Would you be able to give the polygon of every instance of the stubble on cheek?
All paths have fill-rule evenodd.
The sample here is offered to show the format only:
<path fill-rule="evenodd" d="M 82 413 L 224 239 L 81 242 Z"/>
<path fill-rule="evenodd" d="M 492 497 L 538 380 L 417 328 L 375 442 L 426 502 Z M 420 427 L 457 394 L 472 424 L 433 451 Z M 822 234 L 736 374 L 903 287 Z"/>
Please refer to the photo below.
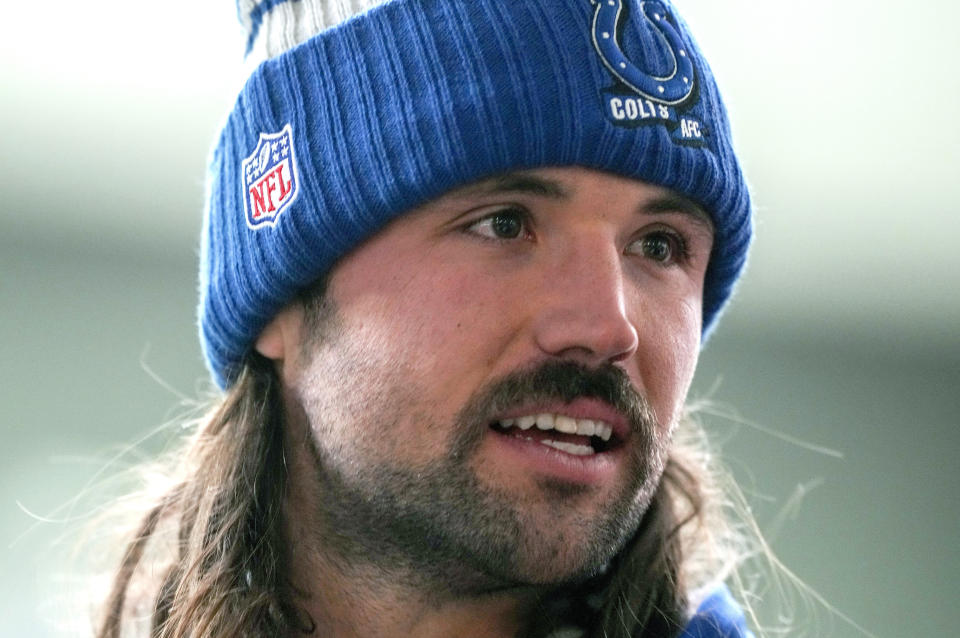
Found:
<path fill-rule="evenodd" d="M 661 444 L 653 416 L 622 375 L 609 370 L 602 376 L 571 365 L 509 376 L 476 392 L 457 414 L 448 416 L 415 381 L 423 371 L 411 371 L 409 353 L 376 342 L 379 336 L 373 325 L 345 328 L 330 304 L 304 340 L 297 399 L 305 417 L 314 495 L 315 545 L 347 569 L 360 564 L 438 591 L 475 592 L 528 584 L 557 584 L 595 575 L 637 528 L 662 471 Z M 589 495 L 582 486 L 543 479 L 534 493 L 520 493 L 485 477 L 478 453 L 493 415 L 530 400 L 563 398 L 568 401 L 577 396 L 599 397 L 632 416 L 636 439 L 620 489 L 593 508 L 576 506 Z"/>

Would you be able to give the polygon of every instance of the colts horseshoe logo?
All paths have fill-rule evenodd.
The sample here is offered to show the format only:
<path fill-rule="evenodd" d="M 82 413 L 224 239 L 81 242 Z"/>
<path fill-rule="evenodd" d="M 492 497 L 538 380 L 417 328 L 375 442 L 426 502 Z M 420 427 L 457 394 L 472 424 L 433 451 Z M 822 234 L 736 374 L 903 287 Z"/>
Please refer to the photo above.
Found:
<path fill-rule="evenodd" d="M 604 64 L 613 75 L 638 94 L 655 102 L 666 105 L 678 105 L 688 99 L 694 91 L 695 74 L 693 65 L 677 31 L 667 18 L 667 11 L 659 1 L 640 2 L 640 11 L 662 40 L 673 59 L 673 72 L 663 77 L 646 74 L 626 57 L 618 40 L 620 25 L 624 10 L 624 0 L 592 0 L 596 5 L 593 23 L 593 42 Z"/>

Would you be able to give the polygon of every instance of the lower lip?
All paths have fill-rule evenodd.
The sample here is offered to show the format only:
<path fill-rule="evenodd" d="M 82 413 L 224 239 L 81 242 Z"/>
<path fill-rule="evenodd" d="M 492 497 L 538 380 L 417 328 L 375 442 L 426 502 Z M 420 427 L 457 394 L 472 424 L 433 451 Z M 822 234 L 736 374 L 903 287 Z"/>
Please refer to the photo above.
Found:
<path fill-rule="evenodd" d="M 551 447 L 537 441 L 532 441 L 491 430 L 489 439 L 494 446 L 497 454 L 505 458 L 511 466 L 521 465 L 533 472 L 554 478 L 580 484 L 598 485 L 610 482 L 615 476 L 623 455 L 623 446 L 610 450 L 590 455 L 573 455 Z"/>

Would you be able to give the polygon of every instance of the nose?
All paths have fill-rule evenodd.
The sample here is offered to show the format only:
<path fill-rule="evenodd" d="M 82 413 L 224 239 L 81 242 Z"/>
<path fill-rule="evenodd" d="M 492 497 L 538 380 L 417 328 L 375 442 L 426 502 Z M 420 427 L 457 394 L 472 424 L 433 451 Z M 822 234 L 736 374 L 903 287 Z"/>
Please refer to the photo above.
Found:
<path fill-rule="evenodd" d="M 623 268 L 619 253 L 611 243 L 581 241 L 553 258 L 543 277 L 542 294 L 538 295 L 533 322 L 534 337 L 540 349 L 550 356 L 574 358 L 586 364 L 596 365 L 621 361 L 635 354 L 638 347 L 638 333 L 628 311 Z"/>

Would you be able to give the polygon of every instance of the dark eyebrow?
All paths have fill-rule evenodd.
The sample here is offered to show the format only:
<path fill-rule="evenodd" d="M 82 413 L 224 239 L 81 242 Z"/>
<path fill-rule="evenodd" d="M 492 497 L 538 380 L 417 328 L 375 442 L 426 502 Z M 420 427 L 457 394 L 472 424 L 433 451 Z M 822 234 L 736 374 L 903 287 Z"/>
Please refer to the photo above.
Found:
<path fill-rule="evenodd" d="M 518 193 L 535 195 L 555 199 L 565 199 L 570 197 L 570 192 L 560 182 L 542 177 L 520 173 L 508 173 L 482 181 L 459 192 L 464 195 L 488 195 L 504 193 Z"/>
<path fill-rule="evenodd" d="M 685 197 L 675 194 L 671 194 L 663 197 L 658 197 L 644 203 L 639 208 L 640 213 L 652 215 L 672 213 L 679 213 L 687 217 L 705 230 L 714 233 L 714 225 L 711 217 L 706 213 L 702 207 Z"/>

